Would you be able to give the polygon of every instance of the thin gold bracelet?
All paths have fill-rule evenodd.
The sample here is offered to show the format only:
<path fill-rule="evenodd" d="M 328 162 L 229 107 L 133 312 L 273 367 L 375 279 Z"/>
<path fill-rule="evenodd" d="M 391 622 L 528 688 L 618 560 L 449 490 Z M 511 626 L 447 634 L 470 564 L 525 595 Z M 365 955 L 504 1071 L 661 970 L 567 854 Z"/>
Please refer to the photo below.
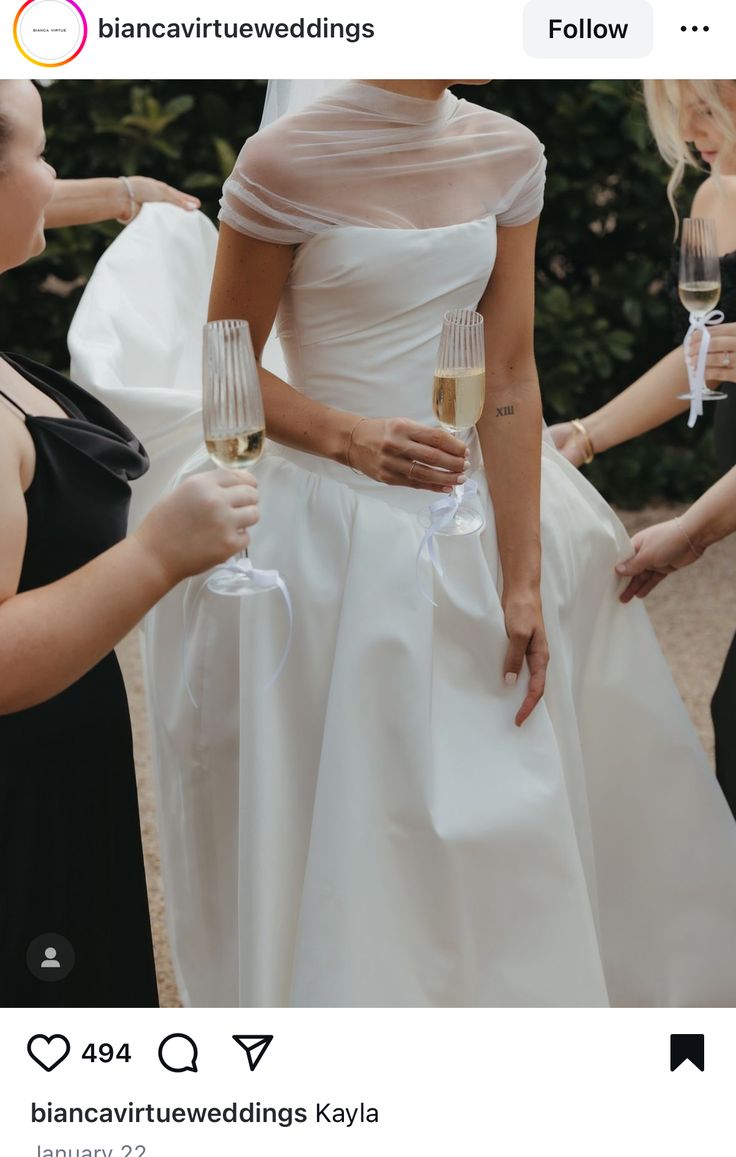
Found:
<path fill-rule="evenodd" d="M 352 447 L 354 434 L 360 424 L 369 419 L 366 417 L 361 417 L 355 424 L 350 432 L 348 444 L 346 452 L 346 463 L 355 474 L 362 476 L 362 472 L 353 467 L 350 458 L 350 454 Z"/>
<path fill-rule="evenodd" d="M 580 419 L 575 418 L 571 420 L 571 424 L 582 437 L 584 442 L 584 447 L 585 453 L 584 464 L 588 464 L 592 463 L 595 457 L 595 452 L 592 441 L 586 428 Z"/>
<path fill-rule="evenodd" d="M 675 520 L 691 551 L 695 554 L 697 558 L 703 558 L 703 552 L 696 547 L 686 529 L 681 521 L 680 517 L 676 515 Z"/>

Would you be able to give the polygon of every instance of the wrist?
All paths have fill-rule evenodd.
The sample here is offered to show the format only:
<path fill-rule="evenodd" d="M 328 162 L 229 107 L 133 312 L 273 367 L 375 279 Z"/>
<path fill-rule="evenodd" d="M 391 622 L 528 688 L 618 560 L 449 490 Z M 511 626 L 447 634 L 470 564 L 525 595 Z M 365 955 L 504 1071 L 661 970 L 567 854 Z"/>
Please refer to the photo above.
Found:
<path fill-rule="evenodd" d="M 137 203 L 132 185 L 129 178 L 125 174 L 113 179 L 115 187 L 113 216 L 117 222 L 124 225 L 130 223 L 136 214 Z"/>
<path fill-rule="evenodd" d="M 593 455 L 596 456 L 611 448 L 612 443 L 606 427 L 606 421 L 599 410 L 580 419 L 586 431 Z"/>
<path fill-rule="evenodd" d="M 541 581 L 541 567 L 538 557 L 530 558 L 523 562 L 521 560 L 512 562 L 501 557 L 501 563 L 503 578 L 503 596 L 504 602 L 511 600 L 525 601 L 536 600 L 540 599 Z"/>
<path fill-rule="evenodd" d="M 324 448 L 324 456 L 342 465 L 351 466 L 350 455 L 353 448 L 353 435 L 358 424 L 363 420 L 360 415 L 348 412 L 334 411 L 334 418 L 327 426 L 327 431 Z"/>
<path fill-rule="evenodd" d="M 145 519 L 138 528 L 124 540 L 126 547 L 135 557 L 136 573 L 141 587 L 145 588 L 152 605 L 165 595 L 185 577 L 185 573 L 178 573 L 176 566 L 166 559 L 160 548 L 160 537 L 148 529 Z"/>
<path fill-rule="evenodd" d="M 702 523 L 694 509 L 690 508 L 680 516 L 676 520 L 693 553 L 700 557 L 705 553 L 706 549 L 719 539 L 719 535 L 710 527 Z"/>

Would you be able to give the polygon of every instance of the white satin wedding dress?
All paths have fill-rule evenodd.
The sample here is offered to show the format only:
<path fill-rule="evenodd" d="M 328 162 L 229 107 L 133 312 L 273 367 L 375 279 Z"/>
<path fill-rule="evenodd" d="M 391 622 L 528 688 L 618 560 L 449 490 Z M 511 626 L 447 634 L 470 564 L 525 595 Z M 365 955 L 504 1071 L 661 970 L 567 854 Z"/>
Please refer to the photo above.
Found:
<path fill-rule="evenodd" d="M 440 541 L 444 580 L 422 563 L 420 578 L 433 592 L 436 610 L 419 591 L 415 561 L 422 533 L 417 515 L 434 499 L 430 494 L 380 484 L 315 456 L 271 445 L 257 468 L 263 511 L 249 551 L 256 566 L 280 570 L 294 601 L 294 629 L 289 657 L 278 683 L 267 689 L 289 631 L 285 606 L 278 591 L 240 600 L 202 593 L 200 578 L 175 589 L 148 618 L 145 645 L 170 931 L 182 997 L 188 1005 L 303 1006 L 482 1006 L 731 1005 L 736 997 L 736 827 L 705 759 L 641 605 L 621 606 L 613 565 L 631 552 L 625 530 L 597 492 L 551 446 L 543 446 L 543 596 L 551 659 L 545 699 L 521 730 L 513 722 L 527 684 L 506 688 L 501 675 L 506 643 L 492 508 L 481 469 L 475 472 L 489 524 L 481 535 Z M 283 303 L 279 327 L 292 382 L 319 402 L 370 416 L 403 415 L 430 424 L 433 368 L 443 313 L 479 301 L 495 257 L 495 221 L 491 218 L 427 230 L 346 227 L 317 236 L 299 248 Z M 150 259 L 156 260 L 156 233 L 145 221 L 129 227 L 149 230 Z M 182 473 L 208 467 L 202 453 Z"/>

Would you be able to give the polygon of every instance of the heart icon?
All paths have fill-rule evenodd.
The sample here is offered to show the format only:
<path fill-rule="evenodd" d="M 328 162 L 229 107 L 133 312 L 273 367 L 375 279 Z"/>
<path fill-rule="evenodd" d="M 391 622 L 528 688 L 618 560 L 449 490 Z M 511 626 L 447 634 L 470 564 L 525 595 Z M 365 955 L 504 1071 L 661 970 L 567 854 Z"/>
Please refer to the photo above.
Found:
<path fill-rule="evenodd" d="M 70 1043 L 67 1038 L 61 1035 L 46 1036 L 42 1034 L 37 1034 L 28 1041 L 27 1050 L 31 1058 L 41 1067 L 48 1072 L 52 1071 L 66 1059 L 70 1052 Z"/>

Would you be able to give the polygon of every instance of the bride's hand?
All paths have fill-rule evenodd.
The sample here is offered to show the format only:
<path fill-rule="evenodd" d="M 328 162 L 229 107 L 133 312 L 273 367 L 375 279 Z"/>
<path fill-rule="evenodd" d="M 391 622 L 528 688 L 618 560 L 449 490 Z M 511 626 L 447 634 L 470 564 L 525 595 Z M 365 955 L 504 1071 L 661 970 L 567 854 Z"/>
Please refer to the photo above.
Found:
<path fill-rule="evenodd" d="M 540 701 L 544 693 L 549 654 L 539 591 L 532 593 L 511 592 L 503 600 L 506 630 L 509 640 L 503 670 L 505 683 L 515 685 L 522 670 L 524 659 L 526 658 L 530 674 L 528 692 L 515 718 L 516 726 L 521 727 Z"/>
<path fill-rule="evenodd" d="M 583 465 L 586 455 L 584 441 L 581 435 L 569 421 L 550 426 L 548 430 L 558 451 L 577 468 Z"/>
<path fill-rule="evenodd" d="M 366 417 L 355 426 L 346 455 L 348 465 L 373 479 L 383 483 L 445 493 L 465 481 L 470 465 L 467 455 L 467 448 L 461 439 L 438 427 L 428 427 L 406 418 L 371 419 Z"/>
<path fill-rule="evenodd" d="M 631 579 L 620 597 L 620 602 L 627 603 L 635 597 L 644 598 L 668 575 L 693 563 L 700 557 L 692 548 L 677 518 L 652 526 L 636 534 L 632 540 L 635 553 L 629 560 L 616 566 L 616 574 Z"/>

